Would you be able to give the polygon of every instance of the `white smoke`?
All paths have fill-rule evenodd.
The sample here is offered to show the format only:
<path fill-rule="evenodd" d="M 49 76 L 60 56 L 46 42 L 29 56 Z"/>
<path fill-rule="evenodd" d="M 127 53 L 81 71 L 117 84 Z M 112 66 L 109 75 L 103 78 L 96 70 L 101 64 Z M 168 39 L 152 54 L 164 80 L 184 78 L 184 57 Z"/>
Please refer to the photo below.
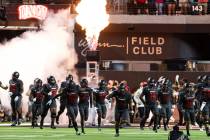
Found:
<path fill-rule="evenodd" d="M 74 47 L 73 41 L 74 37 L 73 32 L 74 24 L 74 20 L 69 13 L 69 10 L 63 10 L 56 13 L 50 13 L 46 20 L 44 22 L 42 26 L 40 31 L 28 31 L 24 33 L 20 36 L 12 39 L 12 40 L 4 42 L 3 44 L 0 44 L 0 59 L 1 63 L 0 76 L 0 81 L 7 85 L 11 76 L 14 71 L 18 71 L 20 74 L 20 78 L 24 84 L 24 90 L 23 97 L 24 111 L 28 111 L 26 105 L 28 98 L 24 95 L 27 91 L 30 84 L 32 84 L 34 79 L 38 77 L 42 79 L 44 83 L 49 75 L 54 75 L 57 81 L 61 81 L 65 79 L 65 77 L 69 71 L 73 74 L 76 79 L 74 66 L 77 62 L 77 56 Z M 3 105 L 10 107 L 10 102 L 8 92 L 6 92 L 1 89 L 0 93 L 0 97 Z"/>

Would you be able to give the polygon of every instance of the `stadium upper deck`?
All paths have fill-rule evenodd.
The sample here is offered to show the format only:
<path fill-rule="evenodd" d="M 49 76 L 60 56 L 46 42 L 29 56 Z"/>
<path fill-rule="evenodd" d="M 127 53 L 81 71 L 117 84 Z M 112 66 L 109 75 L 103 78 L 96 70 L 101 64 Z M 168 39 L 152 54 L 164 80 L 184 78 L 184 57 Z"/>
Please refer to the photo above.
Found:
<path fill-rule="evenodd" d="M 110 15 L 110 22 L 116 24 L 210 24 L 209 7 L 210 3 L 204 2 L 200 2 L 201 0 L 190 2 L 184 2 L 184 3 L 180 0 L 173 3 L 175 5 L 175 9 L 170 12 L 170 3 L 166 1 L 161 4 L 161 8 L 155 7 L 159 4 L 157 0 L 150 2 L 146 0 L 144 4 L 137 2 L 140 0 L 108 0 L 107 10 Z M 1 0 L 1 6 L 6 7 L 6 13 L 5 11 L 6 18 L 0 21 L 0 25 L 4 26 L 6 24 L 9 26 L 34 26 L 38 25 L 38 20 L 29 18 L 30 19 L 20 19 L 20 10 L 17 9 L 22 5 L 44 5 L 50 10 L 56 11 L 60 9 L 71 8 L 71 13 L 75 13 L 74 11 L 75 7 L 79 0 L 22 0 L 24 1 L 18 0 Z M 183 11 L 183 5 L 186 5 L 186 11 Z M 2 8 L 1 15 L 5 14 L 4 13 Z M 4 20 L 8 20 L 7 24 Z M 165 16 L 169 14 L 171 16 Z"/>

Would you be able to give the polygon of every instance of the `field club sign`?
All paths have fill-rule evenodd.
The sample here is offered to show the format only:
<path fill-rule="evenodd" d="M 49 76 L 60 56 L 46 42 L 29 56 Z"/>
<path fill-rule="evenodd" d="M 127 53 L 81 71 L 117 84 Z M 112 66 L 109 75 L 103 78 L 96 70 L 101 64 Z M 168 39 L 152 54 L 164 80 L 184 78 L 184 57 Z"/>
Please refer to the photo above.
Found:
<path fill-rule="evenodd" d="M 45 19 L 47 15 L 48 9 L 46 6 L 40 5 L 22 5 L 18 7 L 19 19 L 22 20 L 33 18 L 40 20 L 44 20 Z"/>

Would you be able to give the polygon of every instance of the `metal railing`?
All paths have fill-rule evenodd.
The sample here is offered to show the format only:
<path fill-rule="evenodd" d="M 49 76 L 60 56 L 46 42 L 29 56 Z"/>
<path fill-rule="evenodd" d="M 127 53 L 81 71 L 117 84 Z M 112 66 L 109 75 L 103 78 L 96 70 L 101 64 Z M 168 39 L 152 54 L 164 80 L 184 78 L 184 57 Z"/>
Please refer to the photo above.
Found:
<path fill-rule="evenodd" d="M 203 15 L 210 14 L 210 2 L 204 2 L 207 0 L 188 0 L 188 2 L 180 2 L 184 0 L 171 0 L 168 2 L 169 0 L 141 0 L 146 3 L 138 3 L 137 0 L 107 0 L 107 10 L 109 14 L 119 14 L 140 15 Z M 74 9 L 76 5 L 80 0 L 0 0 L 1 5 L 5 5 L 9 6 L 10 5 L 31 4 L 38 4 L 63 5 L 70 5 L 71 3 L 73 9 L 73 13 L 76 13 Z"/>
<path fill-rule="evenodd" d="M 70 4 L 74 3 L 75 4 L 79 2 L 81 0 L 0 0 L 0 2 L 2 5 L 9 4 Z"/>
<path fill-rule="evenodd" d="M 108 10 L 110 14 L 121 14 L 140 15 L 203 15 L 210 14 L 210 3 L 208 2 L 198 2 L 204 0 L 198 0 L 197 2 L 193 0 L 188 2 L 180 2 L 176 0 L 173 1 L 175 2 L 166 2 L 168 1 L 164 2 L 164 0 L 145 0 L 145 2 L 146 3 L 138 3 L 132 0 L 129 2 L 125 2 L 125 0 L 113 0 L 116 2 L 114 3 L 108 3 Z M 172 1 L 174 0 L 170 0 Z"/>

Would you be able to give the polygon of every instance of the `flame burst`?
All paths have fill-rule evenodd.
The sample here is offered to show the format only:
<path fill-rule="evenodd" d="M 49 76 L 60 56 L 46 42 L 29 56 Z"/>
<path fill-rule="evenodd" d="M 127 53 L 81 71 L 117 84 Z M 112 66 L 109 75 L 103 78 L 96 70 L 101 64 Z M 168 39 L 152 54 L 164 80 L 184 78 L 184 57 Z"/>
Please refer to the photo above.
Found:
<path fill-rule="evenodd" d="M 86 39 L 90 48 L 90 50 L 95 50 L 97 49 L 98 41 L 99 36 L 101 31 L 107 26 L 109 25 L 109 16 L 106 12 L 106 4 L 107 4 L 106 0 L 81 0 L 81 1 L 76 8 L 78 15 L 76 18 L 77 23 L 81 25 L 84 31 L 85 28 L 86 34 Z"/>

